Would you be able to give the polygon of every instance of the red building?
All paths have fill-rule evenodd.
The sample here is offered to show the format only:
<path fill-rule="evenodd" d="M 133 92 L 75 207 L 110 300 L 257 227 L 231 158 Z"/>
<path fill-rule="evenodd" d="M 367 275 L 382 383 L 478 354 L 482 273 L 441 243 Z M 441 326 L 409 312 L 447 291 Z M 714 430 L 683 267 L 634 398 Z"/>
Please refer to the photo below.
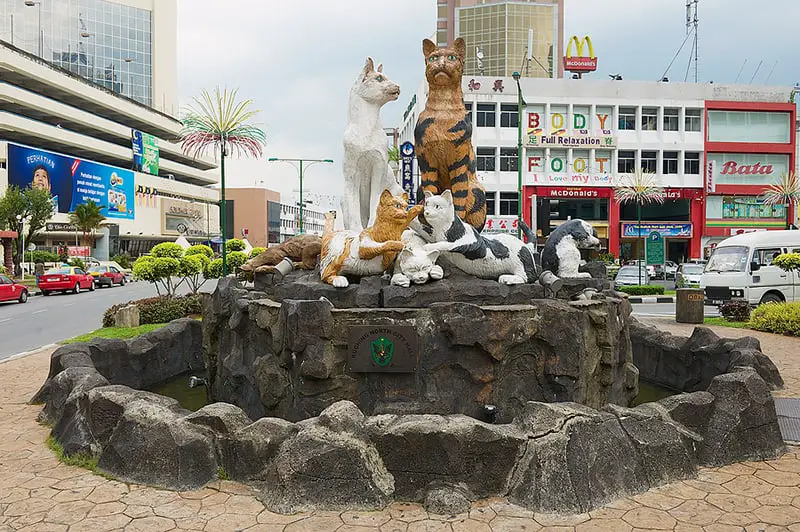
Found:
<path fill-rule="evenodd" d="M 782 205 L 770 206 L 764 205 L 760 197 L 767 186 L 778 181 L 781 176 L 795 169 L 796 145 L 796 107 L 791 103 L 705 101 L 705 171 L 706 213 L 703 231 L 703 254 L 708 256 L 717 243 L 733 235 L 745 232 L 786 229 L 787 207 Z M 790 210 L 788 219 L 793 220 L 796 214 Z"/>

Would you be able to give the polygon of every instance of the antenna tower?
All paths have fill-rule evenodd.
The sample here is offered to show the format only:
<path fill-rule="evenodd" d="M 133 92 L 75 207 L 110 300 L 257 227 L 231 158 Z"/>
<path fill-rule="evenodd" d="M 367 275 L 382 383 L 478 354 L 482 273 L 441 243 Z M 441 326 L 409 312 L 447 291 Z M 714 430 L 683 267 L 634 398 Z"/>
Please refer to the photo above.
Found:
<path fill-rule="evenodd" d="M 695 83 L 698 82 L 698 6 L 699 0 L 686 0 L 686 32 L 687 36 L 693 32 L 693 46 L 690 54 L 689 63 L 687 67 L 687 72 L 685 78 L 688 77 L 689 68 L 690 68 L 693 60 L 694 64 L 694 79 Z"/>

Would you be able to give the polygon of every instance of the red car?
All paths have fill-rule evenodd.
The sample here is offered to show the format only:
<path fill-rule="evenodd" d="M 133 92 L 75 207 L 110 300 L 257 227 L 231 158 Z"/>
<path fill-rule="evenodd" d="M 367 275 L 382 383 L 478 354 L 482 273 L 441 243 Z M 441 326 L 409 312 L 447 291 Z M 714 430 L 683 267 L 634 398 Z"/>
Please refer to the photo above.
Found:
<path fill-rule="evenodd" d="M 17 301 L 20 303 L 25 303 L 28 298 L 28 289 L 23 285 L 16 283 L 5 275 L 0 275 L 0 302 L 5 301 Z"/>
<path fill-rule="evenodd" d="M 89 269 L 89 274 L 93 276 L 95 284 L 100 287 L 105 286 L 111 287 L 116 284 L 122 286 L 126 282 L 124 273 L 123 273 L 114 266 L 104 266 L 95 266 Z"/>
<path fill-rule="evenodd" d="M 49 270 L 42 275 L 39 280 L 38 285 L 43 295 L 47 296 L 54 291 L 71 291 L 77 295 L 83 288 L 94 292 L 94 278 L 79 267 L 64 266 Z"/>

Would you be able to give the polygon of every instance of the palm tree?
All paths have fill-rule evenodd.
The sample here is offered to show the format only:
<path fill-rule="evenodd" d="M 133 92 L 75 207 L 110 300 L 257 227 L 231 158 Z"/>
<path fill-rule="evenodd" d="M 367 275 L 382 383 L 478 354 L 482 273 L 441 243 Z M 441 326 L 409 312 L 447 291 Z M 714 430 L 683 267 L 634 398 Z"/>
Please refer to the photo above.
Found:
<path fill-rule="evenodd" d="M 266 139 L 264 132 L 248 122 L 260 111 L 251 109 L 252 100 L 237 101 L 238 89 L 230 90 L 217 87 L 213 95 L 203 89 L 199 97 L 193 99 L 194 105 L 189 105 L 185 112 L 181 134 L 181 146 L 184 153 L 196 157 L 212 150 L 215 158 L 218 151 L 220 155 L 221 185 L 220 218 L 222 246 L 223 275 L 227 275 L 225 197 L 225 159 L 231 148 L 238 155 L 252 156 L 256 158 L 261 157 Z"/>
<path fill-rule="evenodd" d="M 93 248 L 95 242 L 94 231 L 100 227 L 107 218 L 102 215 L 101 211 L 103 207 L 92 200 L 87 200 L 86 203 L 78 205 L 73 212 L 69 214 L 69 222 L 81 230 L 84 241 L 87 241 L 87 235 L 91 247 Z"/>
<path fill-rule="evenodd" d="M 396 146 L 390 146 L 387 151 L 388 159 L 389 164 L 396 178 L 399 168 L 399 163 L 401 159 L 399 148 Z"/>
<path fill-rule="evenodd" d="M 620 178 L 620 184 L 615 188 L 614 195 L 617 202 L 621 204 L 635 203 L 637 207 L 637 217 L 638 221 L 637 234 L 639 241 L 637 257 L 637 265 L 639 273 L 639 283 L 641 286 L 641 255 L 643 248 L 643 238 L 641 224 L 641 206 L 653 203 L 663 204 L 664 200 L 664 190 L 659 184 L 656 175 L 650 171 L 640 170 L 633 174 L 623 174 Z"/>
<path fill-rule="evenodd" d="M 764 204 L 769 205 L 785 205 L 786 215 L 786 229 L 791 228 L 790 215 L 791 206 L 797 208 L 800 203 L 800 180 L 796 174 L 790 171 L 781 175 L 780 180 L 770 185 L 763 192 Z"/>

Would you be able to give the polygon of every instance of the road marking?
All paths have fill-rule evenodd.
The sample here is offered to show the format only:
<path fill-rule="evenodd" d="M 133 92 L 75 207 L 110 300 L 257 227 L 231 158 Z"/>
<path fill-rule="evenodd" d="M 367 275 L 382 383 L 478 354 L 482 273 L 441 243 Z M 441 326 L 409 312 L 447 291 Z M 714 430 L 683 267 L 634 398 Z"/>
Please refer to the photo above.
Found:
<path fill-rule="evenodd" d="M 36 314 L 46 312 L 50 309 L 41 309 L 43 310 L 38 310 L 31 313 L 32 314 Z"/>
<path fill-rule="evenodd" d="M 13 319 L 11 318 L 8 318 L 0 320 L 0 323 L 4 323 L 5 322 L 10 321 Z"/>
<path fill-rule="evenodd" d="M 77 303 L 70 303 L 63 305 L 63 307 L 67 307 L 75 305 Z"/>

